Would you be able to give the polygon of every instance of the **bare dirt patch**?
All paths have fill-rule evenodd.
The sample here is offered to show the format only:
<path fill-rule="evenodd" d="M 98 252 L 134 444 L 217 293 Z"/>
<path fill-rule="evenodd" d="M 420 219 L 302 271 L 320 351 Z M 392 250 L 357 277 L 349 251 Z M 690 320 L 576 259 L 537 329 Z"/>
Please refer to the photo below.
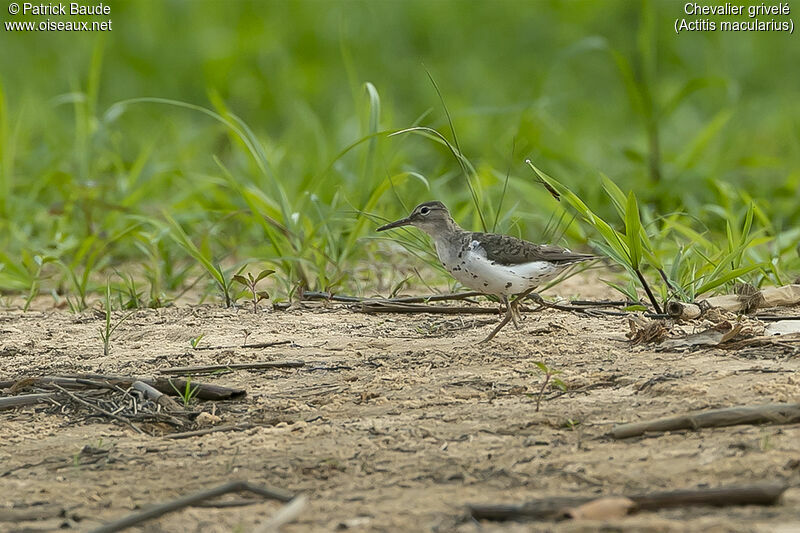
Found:
<path fill-rule="evenodd" d="M 740 353 L 715 349 L 676 354 L 628 344 L 626 318 L 581 316 L 552 310 L 527 315 L 519 332 L 508 326 L 487 346 L 475 346 L 496 323 L 496 316 L 364 315 L 337 305 L 317 304 L 280 312 L 200 306 L 138 311 L 118 328 L 109 356 L 103 357 L 99 330 L 104 319 L 91 313 L 79 317 L 62 311 L 0 313 L 0 381 L 45 374 L 89 372 L 147 376 L 172 366 L 294 360 L 306 362 L 304 368 L 231 372 L 195 378 L 199 381 L 247 389 L 246 399 L 197 405 L 221 418 L 219 424 L 252 423 L 253 428 L 178 440 L 145 435 L 79 410 L 40 405 L 0 413 L 0 512 L 57 508 L 50 519 L 0 523 L 1 531 L 44 531 L 64 527 L 85 531 L 140 508 L 236 479 L 307 493 L 310 502 L 304 514 L 285 531 L 351 530 L 356 531 L 593 531 L 599 523 L 479 524 L 467 519 L 466 503 L 521 503 L 537 497 L 614 494 L 777 481 L 800 486 L 800 425 L 737 426 L 615 441 L 606 435 L 614 423 L 635 421 L 699 409 L 800 400 L 799 360 L 770 348 Z M 791 488 L 777 507 L 697 508 L 645 513 L 610 522 L 615 530 L 791 531 L 800 528 L 800 496 Z M 241 507 L 194 507 L 146 523 L 140 531 L 248 531 L 271 515 L 280 504 L 267 501 Z M 534 407 L 542 378 L 535 360 L 559 370 L 568 392 L 548 390 L 537 414 Z M 239 348 L 249 330 L 248 343 L 289 340 L 291 344 L 261 349 Z M 221 348 L 194 351 L 188 342 L 203 333 L 200 346 Z M 599 296 L 603 291 L 581 289 L 584 297 Z M 558 287 L 561 294 L 580 285 Z"/>

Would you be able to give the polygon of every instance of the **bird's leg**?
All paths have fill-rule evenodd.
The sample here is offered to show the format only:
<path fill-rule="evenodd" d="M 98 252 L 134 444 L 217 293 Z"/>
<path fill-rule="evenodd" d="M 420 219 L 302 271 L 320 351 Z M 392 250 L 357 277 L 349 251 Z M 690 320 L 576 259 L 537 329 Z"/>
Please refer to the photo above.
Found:
<path fill-rule="evenodd" d="M 521 293 L 517 296 L 511 304 L 512 310 L 512 314 L 515 315 L 514 320 L 515 326 L 516 324 L 518 328 L 517 321 L 517 316 L 521 321 L 521 316 L 519 310 L 519 306 L 522 300 L 528 296 L 534 289 L 529 289 Z"/>
<path fill-rule="evenodd" d="M 519 305 L 516 298 L 511 304 L 512 314 L 512 318 L 517 329 L 519 329 L 519 325 L 518 323 L 522 318 L 519 309 Z"/>
<path fill-rule="evenodd" d="M 486 343 L 492 339 L 508 322 L 512 320 L 513 316 L 512 305 L 508 301 L 507 297 L 503 297 L 503 300 L 506 305 L 506 311 L 505 315 L 501 321 L 487 337 L 480 342 L 480 344 Z"/>
<path fill-rule="evenodd" d="M 505 303 L 507 308 L 507 312 L 509 312 L 514 325 L 516 329 L 519 329 L 519 323 L 518 319 L 519 317 L 519 313 L 516 307 L 513 302 L 509 301 L 508 297 L 502 296 L 503 300 Z"/>

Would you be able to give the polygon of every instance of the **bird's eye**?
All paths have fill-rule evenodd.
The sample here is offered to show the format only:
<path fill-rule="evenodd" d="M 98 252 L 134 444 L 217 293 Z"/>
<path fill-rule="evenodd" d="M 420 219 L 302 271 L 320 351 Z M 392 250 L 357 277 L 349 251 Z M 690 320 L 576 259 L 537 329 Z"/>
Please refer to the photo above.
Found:
<path fill-rule="evenodd" d="M 426 207 L 424 207 L 420 209 L 420 214 L 425 215 L 429 214 L 430 210 L 430 208 Z"/>

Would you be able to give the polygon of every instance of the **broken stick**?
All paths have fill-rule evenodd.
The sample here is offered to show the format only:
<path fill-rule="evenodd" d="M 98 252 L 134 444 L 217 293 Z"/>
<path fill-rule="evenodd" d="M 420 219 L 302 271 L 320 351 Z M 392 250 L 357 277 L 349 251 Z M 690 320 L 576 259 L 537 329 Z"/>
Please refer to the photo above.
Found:
<path fill-rule="evenodd" d="M 195 366 L 177 367 L 168 368 L 158 370 L 163 374 L 186 374 L 207 373 L 222 370 L 259 369 L 286 368 L 297 368 L 306 365 L 301 361 L 269 361 L 267 362 L 245 363 Z"/>
<path fill-rule="evenodd" d="M 270 499 L 274 499 L 286 503 L 293 499 L 294 495 L 280 489 L 263 487 L 243 481 L 234 481 L 203 491 L 192 494 L 161 504 L 156 505 L 142 511 L 131 514 L 121 519 L 96 528 L 90 533 L 115 533 L 150 519 L 155 518 L 176 510 L 194 505 L 205 500 L 233 492 L 248 491 Z"/>
<path fill-rule="evenodd" d="M 748 505 L 773 505 L 777 503 L 781 495 L 787 490 L 788 486 L 780 483 L 773 483 L 738 487 L 710 488 L 694 490 L 682 490 L 629 496 L 636 504 L 636 510 L 654 510 L 673 507 L 679 507 L 696 505 L 723 506 Z"/>
<path fill-rule="evenodd" d="M 470 292 L 443 294 L 437 294 L 426 296 L 416 296 L 389 298 L 366 298 L 350 296 L 334 295 L 328 292 L 322 292 L 306 291 L 302 293 L 301 299 L 305 301 L 316 300 L 327 300 L 344 303 L 378 302 L 379 303 L 425 303 L 433 301 L 464 300 L 478 296 L 482 296 L 484 293 L 474 292 Z"/>
<path fill-rule="evenodd" d="M 242 348 L 247 348 L 251 349 L 256 348 L 265 348 L 289 344 L 293 342 L 290 340 L 284 340 L 282 341 L 278 341 L 266 342 L 250 344 L 244 344 L 240 346 L 235 346 L 231 345 L 227 346 L 201 346 L 192 348 L 195 350 L 220 350 Z"/>
<path fill-rule="evenodd" d="M 749 406 L 742 406 L 704 411 L 640 422 L 618 425 L 612 429 L 611 436 L 616 439 L 622 439 L 642 435 L 648 432 L 663 432 L 684 429 L 696 429 L 706 427 L 722 427 L 735 425 L 769 423 L 786 424 L 800 421 L 800 403 L 789 404 L 781 403 Z"/>
<path fill-rule="evenodd" d="M 389 301 L 385 302 L 381 301 L 365 301 L 360 304 L 359 311 L 367 313 L 420 313 L 443 314 L 498 314 L 502 311 L 497 307 L 479 307 L 457 306 L 440 306 L 410 303 L 396 303 Z"/>
<path fill-rule="evenodd" d="M 672 301 L 667 304 L 667 312 L 671 317 L 685 320 L 689 320 L 697 318 L 702 314 L 703 310 L 699 305 L 692 303 L 685 303 L 674 301 Z"/>
<path fill-rule="evenodd" d="M 0 410 L 10 409 L 22 406 L 31 405 L 46 401 L 47 400 L 53 398 L 59 394 L 56 393 L 42 393 L 38 394 L 29 394 L 0 398 Z"/>
<path fill-rule="evenodd" d="M 182 407 L 168 396 L 145 382 L 137 380 L 132 383 L 132 388 L 141 392 L 146 397 L 162 407 L 168 411 L 178 411 L 182 410 Z"/>
<path fill-rule="evenodd" d="M 772 483 L 749 486 L 686 490 L 631 495 L 625 496 L 636 504 L 630 512 L 698 505 L 721 506 L 748 505 L 775 505 L 788 486 L 780 483 Z M 521 505 L 469 505 L 470 515 L 476 519 L 501 521 L 510 520 L 556 520 L 565 518 L 565 511 L 597 499 L 597 497 L 556 497 L 534 500 Z"/>
<path fill-rule="evenodd" d="M 237 424 L 217 426 L 203 429 L 164 435 L 164 438 L 171 439 L 180 439 L 220 432 L 243 430 L 249 429 L 253 427 L 253 424 L 247 423 L 240 423 L 242 424 Z"/>

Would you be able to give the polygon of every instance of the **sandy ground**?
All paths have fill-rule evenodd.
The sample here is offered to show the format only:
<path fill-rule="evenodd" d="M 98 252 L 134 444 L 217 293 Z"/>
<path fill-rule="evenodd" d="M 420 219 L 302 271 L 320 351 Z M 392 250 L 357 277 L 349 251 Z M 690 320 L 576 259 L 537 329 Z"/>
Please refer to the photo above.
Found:
<path fill-rule="evenodd" d="M 0 311 L 0 380 L 57 373 L 96 372 L 110 374 L 153 375 L 170 366 L 297 360 L 307 363 L 300 369 L 246 370 L 195 378 L 199 381 L 246 388 L 246 399 L 195 405 L 222 418 L 220 424 L 250 422 L 253 428 L 178 440 L 136 434 L 126 427 L 71 408 L 63 412 L 47 404 L 0 412 L 0 519 L 0 531 L 88 530 L 147 506 L 237 479 L 306 493 L 310 505 L 285 531 L 611 531 L 800 531 L 800 489 L 789 489 L 782 505 L 773 507 L 697 508 L 644 513 L 609 522 L 479 523 L 467 518 L 466 503 L 521 503 L 537 497 L 615 494 L 780 481 L 800 488 L 800 425 L 738 426 L 616 441 L 605 435 L 613 425 L 697 409 L 800 400 L 800 359 L 772 349 L 732 352 L 716 349 L 672 354 L 630 345 L 624 335 L 629 330 L 625 318 L 589 317 L 551 310 L 527 315 L 519 332 L 508 326 L 489 346 L 475 346 L 496 324 L 496 316 L 364 315 L 341 305 L 318 304 L 284 311 L 229 310 L 210 305 L 138 311 L 118 328 L 108 357 L 103 356 L 99 331 L 103 318 L 92 313 L 76 316 L 64 311 Z M 275 501 L 239 507 L 192 507 L 146 523 L 137 531 L 250 531 L 280 507 Z M 559 370 L 568 392 L 548 389 L 537 414 L 536 397 L 543 378 L 536 360 Z M 552 292 L 590 297 L 605 296 L 604 289 L 577 278 Z M 48 508 L 63 510 L 63 516 L 25 522 L 8 520 L 9 513 Z M 240 349 L 247 329 L 250 343 L 289 340 L 292 344 L 262 349 Z M 92 461 L 79 452 L 88 445 L 105 451 Z M 203 333 L 201 345 L 220 349 L 192 350 L 189 340 Z"/>

